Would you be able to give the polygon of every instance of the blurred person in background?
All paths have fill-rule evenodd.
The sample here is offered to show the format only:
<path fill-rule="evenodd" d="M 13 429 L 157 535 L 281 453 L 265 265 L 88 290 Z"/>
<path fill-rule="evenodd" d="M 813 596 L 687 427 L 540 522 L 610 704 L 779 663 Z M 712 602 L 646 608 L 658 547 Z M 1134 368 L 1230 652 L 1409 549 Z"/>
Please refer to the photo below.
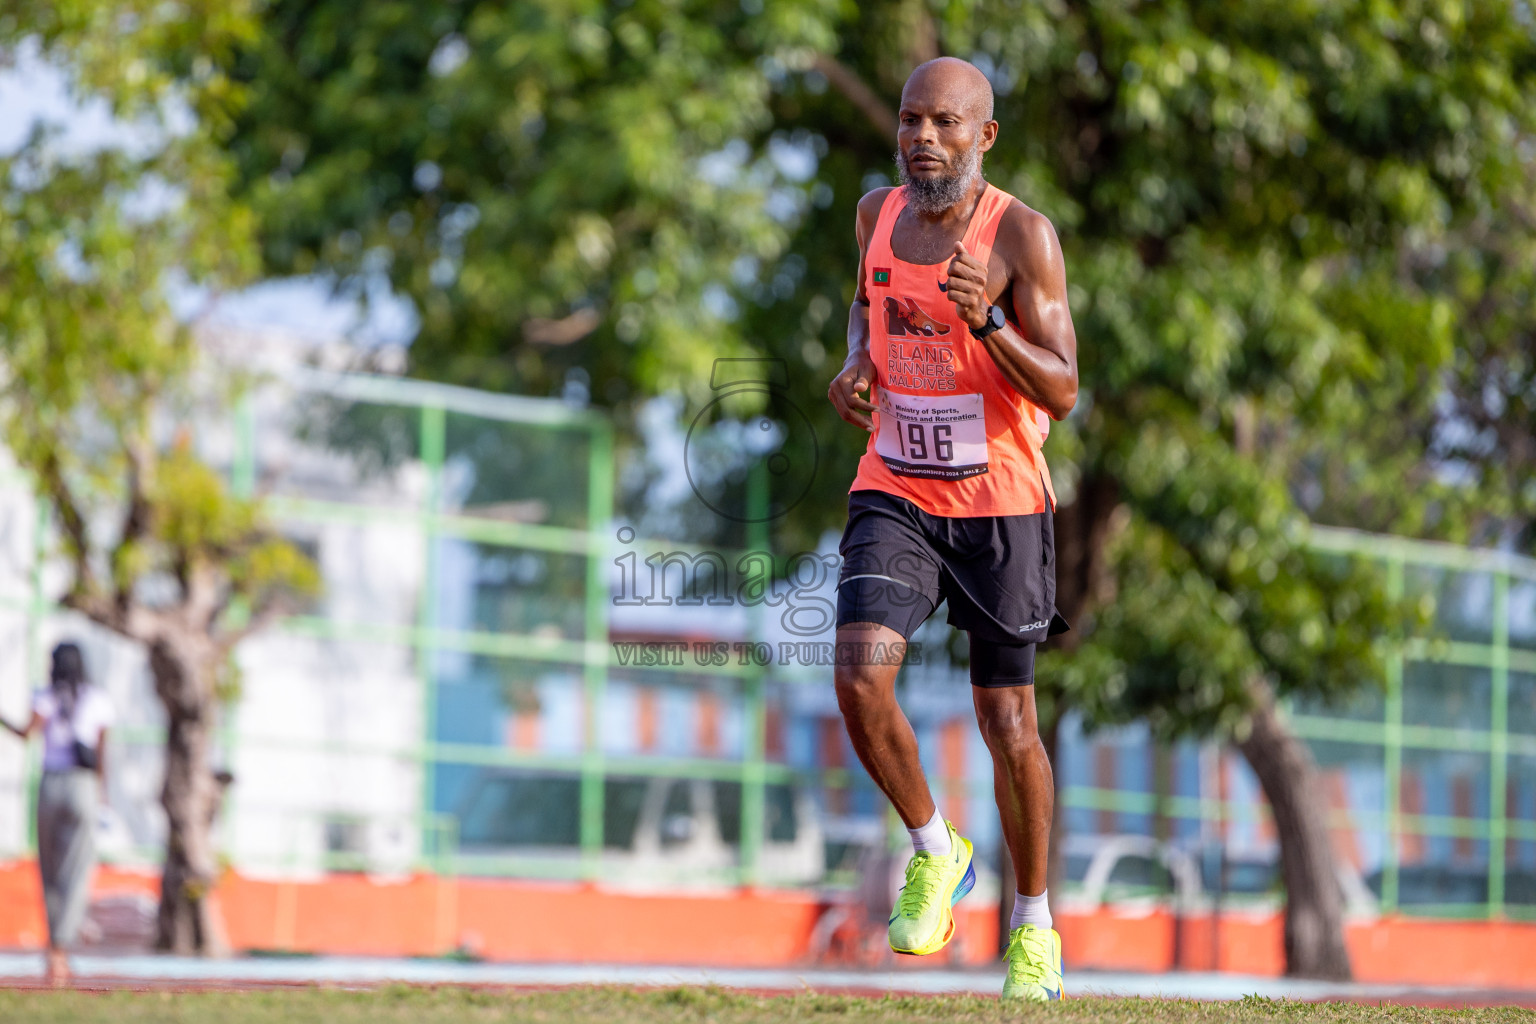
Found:
<path fill-rule="evenodd" d="M 41 730 L 44 738 L 43 770 L 37 800 L 38 857 L 49 935 L 46 974 L 55 987 L 68 982 L 69 970 L 66 951 L 75 941 L 86 912 L 96 858 L 95 835 L 99 798 L 105 787 L 105 744 L 114 711 L 107 695 L 89 682 L 79 645 L 65 641 L 53 649 L 49 686 L 34 693 L 30 719 L 24 727 L 0 720 L 5 727 L 23 739 Z"/>

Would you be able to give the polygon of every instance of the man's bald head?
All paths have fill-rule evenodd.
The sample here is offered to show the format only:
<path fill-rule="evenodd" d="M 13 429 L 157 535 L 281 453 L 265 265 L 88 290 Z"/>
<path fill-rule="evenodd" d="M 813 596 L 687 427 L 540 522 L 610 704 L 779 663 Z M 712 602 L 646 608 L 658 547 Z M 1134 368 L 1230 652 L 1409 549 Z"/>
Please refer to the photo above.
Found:
<path fill-rule="evenodd" d="M 985 185 L 981 170 L 982 155 L 995 141 L 998 125 L 992 120 L 993 100 L 991 85 L 977 67 L 963 60 L 946 57 L 923 63 L 911 73 L 903 89 L 898 121 L 896 160 L 899 180 L 906 189 L 908 207 L 920 215 L 939 215 L 957 206 Z"/>
<path fill-rule="evenodd" d="M 956 57 L 941 57 L 921 64 L 909 76 L 902 93 L 903 106 L 910 95 L 915 98 L 920 95 L 930 102 L 959 107 L 981 124 L 993 118 L 994 100 L 993 92 L 989 79 L 974 65 Z"/>

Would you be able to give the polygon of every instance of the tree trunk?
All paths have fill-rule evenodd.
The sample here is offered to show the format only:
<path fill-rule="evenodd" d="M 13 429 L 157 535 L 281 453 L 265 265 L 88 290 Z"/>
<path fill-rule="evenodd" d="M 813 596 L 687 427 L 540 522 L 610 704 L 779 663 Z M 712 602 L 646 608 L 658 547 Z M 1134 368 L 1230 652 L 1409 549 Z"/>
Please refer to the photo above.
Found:
<path fill-rule="evenodd" d="M 1119 502 L 1117 485 L 1110 477 L 1086 476 L 1079 481 L 1073 503 L 1058 507 L 1054 519 L 1057 611 L 1071 624 L 1072 630 L 1049 641 L 1053 648 L 1070 650 L 1079 645 L 1091 630 L 1090 616 L 1094 608 L 1112 598 L 1113 585 L 1104 556 L 1104 550 L 1110 538 L 1114 511 Z"/>
<path fill-rule="evenodd" d="M 1256 706 L 1248 736 L 1238 746 L 1256 774 L 1270 804 L 1279 838 L 1281 872 L 1286 892 L 1284 939 L 1286 971 L 1289 976 L 1341 980 L 1352 977 L 1349 957 L 1344 938 L 1344 908 L 1314 762 L 1306 746 L 1289 732 L 1278 714 L 1269 687 L 1260 684 L 1254 688 Z"/>
<path fill-rule="evenodd" d="M 219 652 L 205 637 L 190 636 L 158 639 L 149 644 L 149 659 L 158 694 L 168 715 L 162 804 L 166 813 L 168 829 L 155 948 L 179 954 L 226 955 L 222 929 L 214 918 L 210 896 L 218 872 L 213 839 L 213 822 L 218 809 L 220 790 L 209 761 L 215 710 L 213 675 Z"/>

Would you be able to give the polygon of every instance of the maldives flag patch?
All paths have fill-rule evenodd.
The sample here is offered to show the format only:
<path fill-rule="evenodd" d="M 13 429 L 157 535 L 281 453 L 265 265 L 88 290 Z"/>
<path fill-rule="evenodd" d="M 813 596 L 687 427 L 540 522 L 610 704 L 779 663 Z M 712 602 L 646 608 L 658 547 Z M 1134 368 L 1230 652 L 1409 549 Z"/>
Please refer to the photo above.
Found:
<path fill-rule="evenodd" d="M 876 285 L 883 285 L 888 286 L 890 282 L 891 269 L 875 267 L 873 270 L 873 283 Z"/>

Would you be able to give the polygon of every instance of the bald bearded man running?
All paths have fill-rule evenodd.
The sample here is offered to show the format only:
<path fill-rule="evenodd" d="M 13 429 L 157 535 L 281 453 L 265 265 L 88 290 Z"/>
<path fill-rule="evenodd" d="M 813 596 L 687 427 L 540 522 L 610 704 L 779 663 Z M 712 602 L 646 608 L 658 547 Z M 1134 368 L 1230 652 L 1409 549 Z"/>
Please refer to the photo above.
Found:
<path fill-rule="evenodd" d="M 1045 1000 L 1063 997 L 1060 938 L 1052 928 L 1046 893 L 1047 854 L 1053 807 L 1052 768 L 1039 738 L 1033 689 L 1035 644 L 1068 627 L 1055 611 L 1054 497 L 1042 448 L 1051 421 L 1068 415 L 1077 395 L 1076 345 L 1059 242 L 1048 219 L 984 181 L 980 164 L 998 135 L 988 80 L 970 63 L 945 57 L 917 67 L 902 90 L 896 159 L 902 187 L 872 190 L 858 205 L 859 280 L 850 311 L 847 360 L 828 392 L 841 417 L 871 433 L 850 493 L 838 591 L 836 693 L 849 735 L 863 765 L 902 816 L 916 848 L 889 923 L 889 943 L 896 952 L 920 955 L 940 950 L 955 933 L 952 905 L 973 887 L 972 845 L 939 812 L 925 778 L 914 733 L 893 695 L 899 650 L 942 600 L 948 601 L 948 622 L 969 632 L 973 705 L 994 765 L 995 794 L 1017 879 L 1003 997 Z"/>

